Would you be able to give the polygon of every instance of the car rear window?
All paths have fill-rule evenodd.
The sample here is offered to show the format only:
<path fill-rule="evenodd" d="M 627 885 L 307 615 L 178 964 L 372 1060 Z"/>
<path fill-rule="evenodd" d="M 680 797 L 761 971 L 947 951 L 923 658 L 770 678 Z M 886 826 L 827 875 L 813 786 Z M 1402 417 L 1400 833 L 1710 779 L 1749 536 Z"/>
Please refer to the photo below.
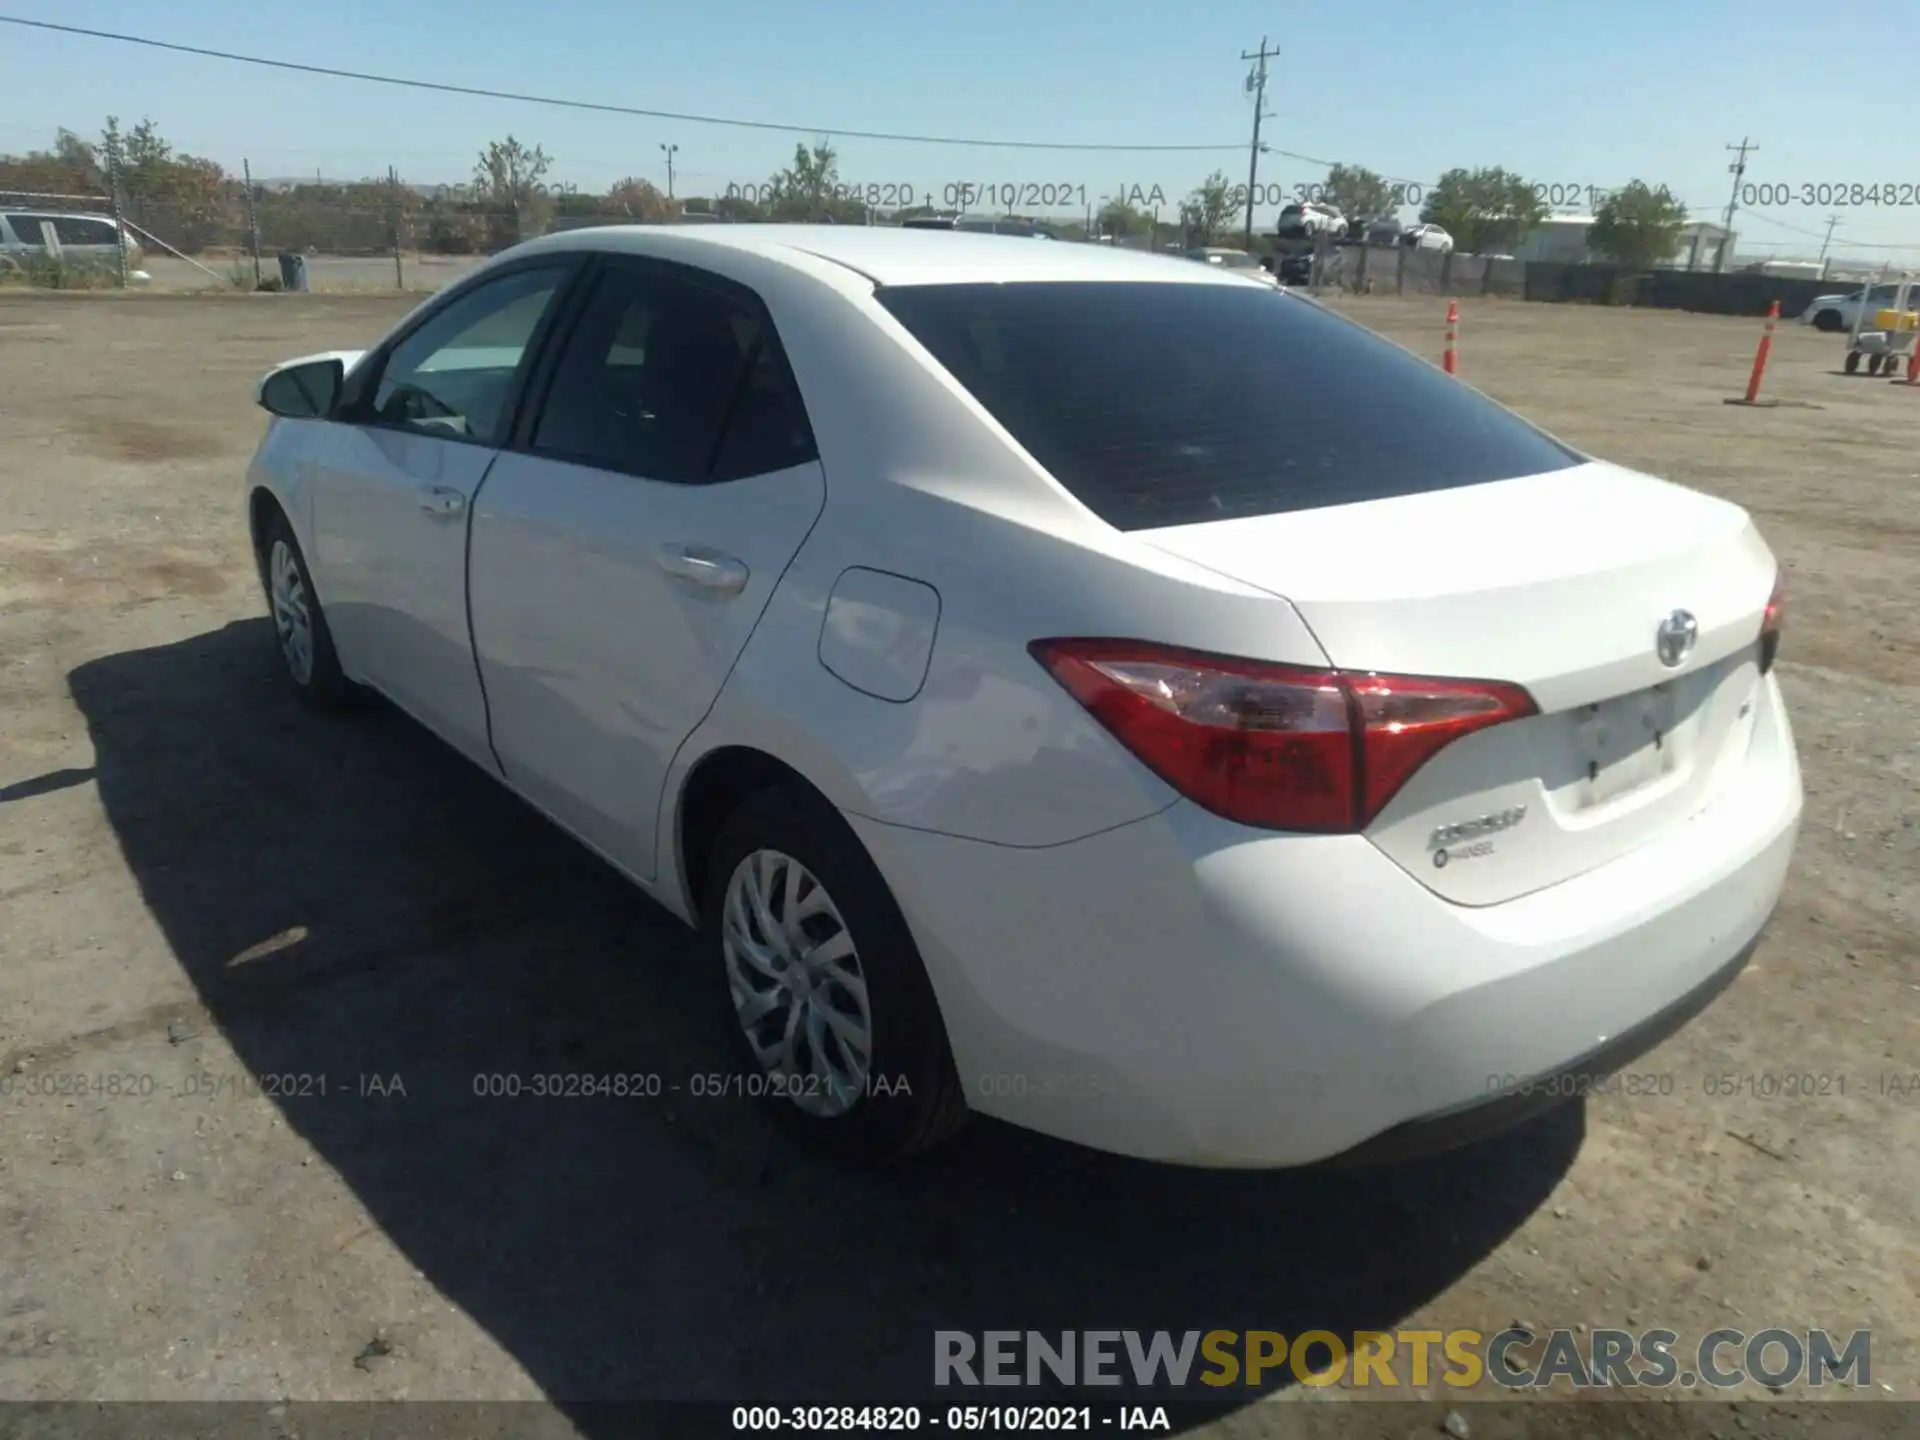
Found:
<path fill-rule="evenodd" d="M 1307 301 L 1265 287 L 1178 283 L 1026 282 L 881 288 L 875 297 L 1059 482 L 1106 522 L 1123 531 L 1180 525 L 1376 500 L 1547 472 L 1581 463 L 1582 457 L 1405 350 Z"/>

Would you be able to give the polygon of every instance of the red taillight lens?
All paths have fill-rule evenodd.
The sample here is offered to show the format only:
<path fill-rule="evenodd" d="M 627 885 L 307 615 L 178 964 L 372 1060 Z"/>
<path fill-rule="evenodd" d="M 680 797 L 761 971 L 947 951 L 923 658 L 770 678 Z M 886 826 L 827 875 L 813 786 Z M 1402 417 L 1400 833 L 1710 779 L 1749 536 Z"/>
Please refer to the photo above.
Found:
<path fill-rule="evenodd" d="M 1057 680 L 1138 758 L 1183 795 L 1224 818 L 1265 828 L 1326 833 L 1363 830 L 1416 770 L 1445 744 L 1484 727 L 1536 712 L 1530 696 L 1521 688 L 1501 683 L 1390 676 L 1286 666 L 1205 654 L 1144 642 L 1097 640 L 1036 641 L 1029 649 Z"/>
<path fill-rule="evenodd" d="M 1776 581 L 1765 611 L 1760 636 L 1759 670 L 1763 675 L 1771 669 L 1776 658 L 1784 623 L 1785 589 L 1785 576 L 1783 567 L 1777 572 Z"/>

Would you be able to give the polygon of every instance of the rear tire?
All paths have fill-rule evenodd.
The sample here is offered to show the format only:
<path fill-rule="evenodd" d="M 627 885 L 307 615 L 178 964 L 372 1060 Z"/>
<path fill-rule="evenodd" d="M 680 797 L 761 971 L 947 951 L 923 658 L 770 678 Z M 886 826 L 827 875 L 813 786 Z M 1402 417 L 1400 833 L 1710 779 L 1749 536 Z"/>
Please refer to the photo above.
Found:
<path fill-rule="evenodd" d="M 305 702 L 323 709 L 338 708 L 346 702 L 349 692 L 324 613 L 299 546 L 285 517 L 277 513 L 267 527 L 262 543 L 262 567 L 270 613 L 275 629 L 282 661 L 296 694 Z"/>
<path fill-rule="evenodd" d="M 759 791 L 740 804 L 715 841 L 701 926 L 751 1093 L 764 1094 L 778 1119 L 810 1147 L 839 1159 L 876 1166 L 931 1149 L 960 1129 L 968 1114 L 935 995 L 904 918 L 880 873 L 841 817 L 814 793 L 795 786 Z"/>

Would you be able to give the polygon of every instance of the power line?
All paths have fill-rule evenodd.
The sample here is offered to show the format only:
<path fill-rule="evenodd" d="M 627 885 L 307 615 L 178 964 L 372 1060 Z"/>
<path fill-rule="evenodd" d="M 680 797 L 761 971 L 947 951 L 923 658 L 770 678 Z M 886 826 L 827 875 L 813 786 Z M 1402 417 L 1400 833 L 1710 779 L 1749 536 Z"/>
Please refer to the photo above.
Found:
<path fill-rule="evenodd" d="M 1125 153 L 1216 153 L 1239 150 L 1239 144 L 1205 145 L 1087 143 L 1005 140 L 868 131 L 825 126 L 807 126 L 657 110 L 347 70 L 193 46 L 150 38 L 0 14 L 0 23 L 269 68 L 398 87 L 591 112 L 784 133 L 959 147 L 1046 151 Z"/>
<path fill-rule="evenodd" d="M 1824 239 L 1822 231 L 1807 229 L 1776 219 L 1762 211 L 1750 208 L 1746 212 L 1750 217 L 1783 230 L 1812 239 Z M 1915 251 L 1920 247 L 1912 244 L 1892 244 L 1881 242 L 1843 242 L 1839 245 L 1840 249 Z"/>

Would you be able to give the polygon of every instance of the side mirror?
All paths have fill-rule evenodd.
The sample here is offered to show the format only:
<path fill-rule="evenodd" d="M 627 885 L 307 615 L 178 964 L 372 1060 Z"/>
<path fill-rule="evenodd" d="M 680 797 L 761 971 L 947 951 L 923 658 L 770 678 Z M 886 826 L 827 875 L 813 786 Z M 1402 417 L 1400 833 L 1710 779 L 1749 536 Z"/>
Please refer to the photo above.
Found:
<path fill-rule="evenodd" d="M 298 419 L 326 418 L 333 414 L 343 387 L 345 368 L 340 358 L 327 358 L 287 365 L 273 371 L 260 383 L 258 403 L 270 413 L 278 417 Z"/>

